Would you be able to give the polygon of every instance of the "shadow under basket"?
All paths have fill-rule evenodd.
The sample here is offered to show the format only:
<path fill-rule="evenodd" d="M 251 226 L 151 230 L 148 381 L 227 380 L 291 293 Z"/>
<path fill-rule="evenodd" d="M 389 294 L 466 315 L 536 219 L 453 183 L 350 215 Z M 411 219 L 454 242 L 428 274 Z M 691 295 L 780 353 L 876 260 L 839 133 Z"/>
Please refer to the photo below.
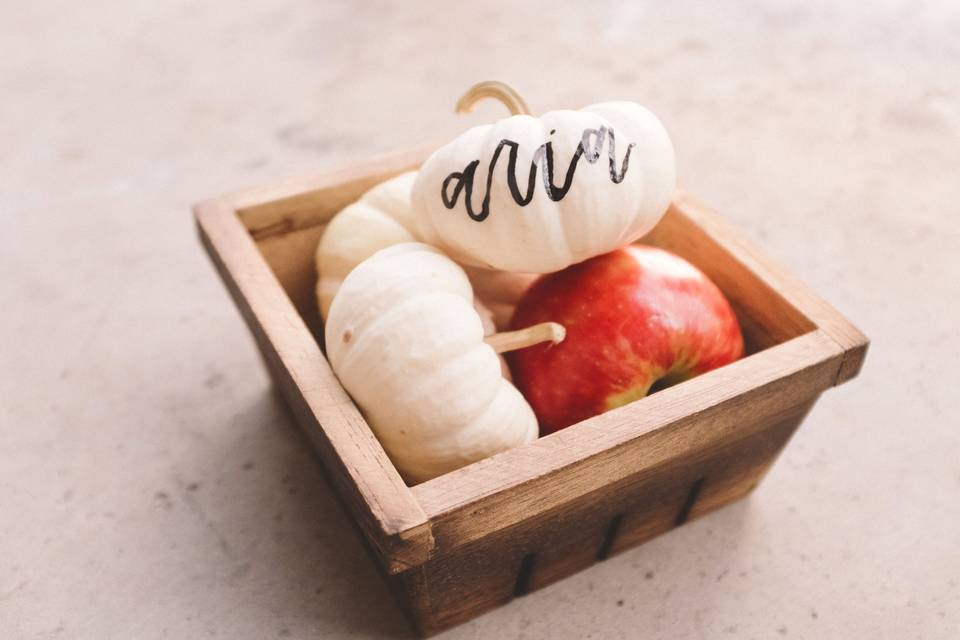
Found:
<path fill-rule="evenodd" d="M 429 149 L 387 156 L 313 178 L 236 194 L 195 206 L 200 237 L 253 333 L 276 384 L 314 444 L 339 495 L 367 539 L 396 596 L 422 634 L 429 635 L 465 621 L 525 593 L 544 586 L 748 494 L 757 485 L 823 390 L 853 378 L 861 367 L 869 343 L 865 336 L 829 305 L 755 249 L 717 215 L 679 192 L 661 223 L 641 241 L 681 255 L 705 272 L 727 296 L 739 318 L 748 351 L 743 359 L 568 428 L 413 487 L 406 485 L 330 368 L 322 350 L 322 327 L 316 310 L 314 253 L 325 224 L 342 208 L 378 182 L 421 165 Z"/>

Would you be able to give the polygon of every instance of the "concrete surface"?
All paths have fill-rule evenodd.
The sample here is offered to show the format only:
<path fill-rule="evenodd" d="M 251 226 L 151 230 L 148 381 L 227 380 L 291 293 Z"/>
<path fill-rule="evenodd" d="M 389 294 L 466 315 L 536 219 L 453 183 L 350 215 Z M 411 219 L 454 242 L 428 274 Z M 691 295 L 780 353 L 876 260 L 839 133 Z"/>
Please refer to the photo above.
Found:
<path fill-rule="evenodd" d="M 273 393 L 244 326 L 195 240 L 189 204 L 204 197 L 455 134 L 468 124 L 502 115 L 492 104 L 465 120 L 450 113 L 458 93 L 479 78 L 514 82 L 537 110 L 617 97 L 639 100 L 661 115 L 676 140 L 682 184 L 731 218 L 857 322 L 875 341 L 862 378 L 826 395 L 754 497 L 457 629 L 444 638 L 960 638 L 960 257 L 960 7 L 956 2 L 792 3 L 581 3 L 572 11 L 548 2 L 437 5 L 257 0 L 246 2 L 8 2 L 0 7 L 0 268 L 0 638 L 405 638 L 409 632 L 308 450 Z"/>

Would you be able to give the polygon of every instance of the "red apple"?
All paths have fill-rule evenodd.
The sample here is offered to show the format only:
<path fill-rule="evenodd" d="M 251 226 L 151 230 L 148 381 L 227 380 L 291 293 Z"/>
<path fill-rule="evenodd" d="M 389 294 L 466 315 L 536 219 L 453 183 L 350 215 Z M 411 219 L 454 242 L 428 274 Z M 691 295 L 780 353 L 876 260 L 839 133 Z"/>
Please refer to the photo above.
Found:
<path fill-rule="evenodd" d="M 591 259 L 538 279 L 522 297 L 511 320 L 511 329 L 521 329 L 544 321 L 556 321 L 566 328 L 566 339 L 558 345 L 541 344 L 507 354 L 515 383 L 537 413 L 542 436 L 640 398 L 657 389 L 674 384 L 737 360 L 743 353 L 743 341 L 736 317 L 720 290 L 703 273 L 682 258 L 658 248 L 635 245 Z"/>

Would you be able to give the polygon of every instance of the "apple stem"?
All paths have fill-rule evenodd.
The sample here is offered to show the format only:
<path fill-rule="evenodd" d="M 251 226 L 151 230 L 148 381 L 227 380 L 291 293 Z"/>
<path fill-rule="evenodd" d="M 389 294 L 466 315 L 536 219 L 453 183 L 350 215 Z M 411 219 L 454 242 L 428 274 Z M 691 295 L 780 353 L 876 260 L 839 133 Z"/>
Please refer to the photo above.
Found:
<path fill-rule="evenodd" d="M 467 113 L 471 111 L 476 103 L 485 98 L 492 98 L 496 99 L 505 105 L 512 115 L 530 115 L 530 109 L 517 91 L 505 83 L 498 81 L 483 81 L 472 86 L 456 103 L 456 113 Z"/>
<path fill-rule="evenodd" d="M 484 338 L 485 342 L 494 348 L 495 352 L 499 354 L 532 346 L 548 341 L 555 345 L 563 341 L 567 333 L 563 326 L 555 322 L 543 322 L 527 328 L 514 331 L 496 333 Z"/>

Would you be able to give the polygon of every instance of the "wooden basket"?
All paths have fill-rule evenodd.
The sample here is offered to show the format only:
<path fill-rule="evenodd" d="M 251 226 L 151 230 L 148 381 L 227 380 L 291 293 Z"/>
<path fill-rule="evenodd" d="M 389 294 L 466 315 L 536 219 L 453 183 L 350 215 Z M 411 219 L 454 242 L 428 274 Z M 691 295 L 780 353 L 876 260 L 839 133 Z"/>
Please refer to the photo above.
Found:
<path fill-rule="evenodd" d="M 858 374 L 869 340 L 840 314 L 753 248 L 716 215 L 680 193 L 662 221 L 643 241 L 676 252 L 703 270 L 727 295 L 742 325 L 748 355 L 739 361 L 535 441 L 413 487 L 406 486 L 349 396 L 339 384 L 322 352 L 322 331 L 314 297 L 314 253 L 325 224 L 333 215 L 379 181 L 420 165 L 429 149 L 388 156 L 311 179 L 237 194 L 195 206 L 201 239 L 251 329 L 276 384 L 318 450 L 333 484 L 370 544 L 398 598 L 422 634 L 433 634 L 566 576 L 750 493 L 823 391 Z"/>

